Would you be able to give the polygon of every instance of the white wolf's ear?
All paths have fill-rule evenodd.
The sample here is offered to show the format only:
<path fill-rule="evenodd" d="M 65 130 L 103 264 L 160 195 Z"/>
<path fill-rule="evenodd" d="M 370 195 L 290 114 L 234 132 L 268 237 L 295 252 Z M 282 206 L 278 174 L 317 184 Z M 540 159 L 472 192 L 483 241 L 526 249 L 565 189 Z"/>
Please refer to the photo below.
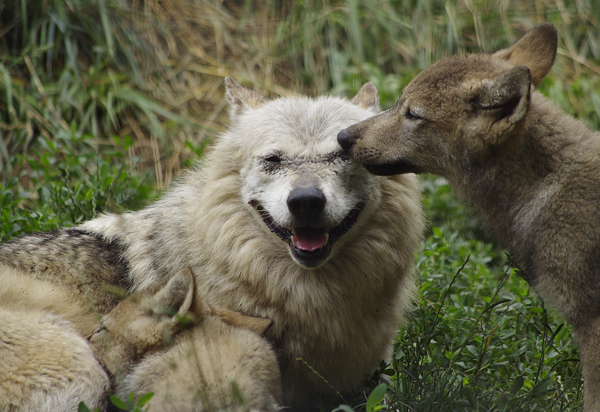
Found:
<path fill-rule="evenodd" d="M 370 82 L 363 85 L 359 90 L 355 96 L 349 101 L 354 104 L 362 107 L 367 110 L 370 109 L 379 112 L 379 97 L 377 88 Z"/>
<path fill-rule="evenodd" d="M 544 23 L 533 28 L 514 44 L 510 47 L 494 53 L 494 56 L 507 61 L 515 65 L 522 65 L 529 68 L 533 85 L 537 87 L 550 70 L 553 64 L 556 54 L 558 42 L 558 37 L 556 29 L 551 23 Z"/>
<path fill-rule="evenodd" d="M 476 91 L 472 99 L 472 103 L 477 114 L 470 127 L 477 131 L 485 130 L 484 139 L 489 146 L 502 143 L 511 135 L 517 125 L 524 119 L 529 107 L 531 80 L 529 68 L 522 66 L 517 66 L 508 70 L 495 79 L 484 81 Z"/>
<path fill-rule="evenodd" d="M 232 120 L 234 119 L 248 109 L 255 109 L 267 102 L 266 98 L 260 94 L 250 89 L 244 87 L 240 85 L 231 78 L 226 76 L 225 81 L 226 92 L 225 93 L 226 99 L 230 107 L 230 115 Z"/>

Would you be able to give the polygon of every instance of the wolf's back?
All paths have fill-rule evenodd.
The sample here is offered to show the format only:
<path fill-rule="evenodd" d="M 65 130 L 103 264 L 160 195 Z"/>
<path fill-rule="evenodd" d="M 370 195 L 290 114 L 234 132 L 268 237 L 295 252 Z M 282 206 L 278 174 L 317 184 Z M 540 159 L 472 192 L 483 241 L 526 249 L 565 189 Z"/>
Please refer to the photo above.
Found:
<path fill-rule="evenodd" d="M 117 303 L 118 297 L 113 293 L 109 293 L 104 285 L 111 285 L 123 288 L 127 286 L 125 282 L 129 264 L 122 258 L 123 247 L 121 243 L 116 240 L 108 241 L 100 236 L 77 229 L 64 229 L 55 231 L 37 233 L 25 235 L 4 243 L 0 245 L 0 264 L 28 273 L 35 279 L 68 288 L 77 293 L 83 292 L 95 310 L 102 314 L 108 312 Z"/>

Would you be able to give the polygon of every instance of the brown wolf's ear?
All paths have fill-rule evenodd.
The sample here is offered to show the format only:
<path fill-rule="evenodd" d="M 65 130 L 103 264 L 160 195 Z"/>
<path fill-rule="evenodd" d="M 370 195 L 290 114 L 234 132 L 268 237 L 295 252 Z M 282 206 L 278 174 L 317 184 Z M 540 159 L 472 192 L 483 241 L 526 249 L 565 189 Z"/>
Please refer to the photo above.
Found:
<path fill-rule="evenodd" d="M 550 70 L 553 64 L 556 55 L 558 40 L 557 32 L 554 26 L 548 22 L 535 27 L 510 47 L 496 52 L 494 56 L 510 62 L 515 65 L 522 65 L 529 68 L 533 85 L 537 87 Z"/>
<path fill-rule="evenodd" d="M 225 77 L 225 83 L 226 91 L 225 93 L 226 99 L 230 107 L 230 115 L 232 120 L 234 119 L 248 109 L 255 109 L 259 107 L 267 101 L 265 97 L 258 93 L 242 86 L 229 77 Z"/>
<path fill-rule="evenodd" d="M 245 315 L 241 313 L 223 309 L 215 310 L 214 313 L 226 323 L 230 325 L 250 330 L 260 335 L 264 334 L 266 331 L 273 323 L 272 319 Z"/>
<path fill-rule="evenodd" d="M 370 82 L 363 85 L 359 90 L 355 96 L 351 99 L 351 103 L 362 107 L 365 109 L 370 109 L 375 111 L 379 111 L 379 97 L 377 88 Z"/>
<path fill-rule="evenodd" d="M 494 79 L 483 82 L 477 90 L 472 102 L 478 113 L 474 126 L 478 130 L 486 130 L 484 138 L 489 145 L 502 143 L 511 133 L 519 122 L 524 119 L 529 106 L 531 81 L 529 68 L 523 66 L 516 66 Z"/>
<path fill-rule="evenodd" d="M 180 315 L 186 314 L 191 308 L 194 298 L 194 280 L 192 271 L 188 268 L 184 268 L 179 271 L 169 280 L 167 284 L 149 299 L 145 306 L 149 309 L 158 314 L 164 314 L 167 309 L 175 311 Z"/>

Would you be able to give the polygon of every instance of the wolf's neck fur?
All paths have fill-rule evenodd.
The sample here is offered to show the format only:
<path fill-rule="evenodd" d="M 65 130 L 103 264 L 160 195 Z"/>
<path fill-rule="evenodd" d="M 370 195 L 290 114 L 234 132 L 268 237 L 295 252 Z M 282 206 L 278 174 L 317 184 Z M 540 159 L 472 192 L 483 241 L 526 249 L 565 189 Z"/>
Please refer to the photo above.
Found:
<path fill-rule="evenodd" d="M 478 164 L 470 164 L 471 169 L 449 180 L 463 198 L 483 215 L 486 222 L 505 246 L 515 254 L 526 255 L 532 234 L 529 228 L 535 216 L 535 211 L 541 210 L 559 188 L 567 183 L 563 176 L 569 176 L 578 164 L 592 160 L 598 149 L 588 150 L 600 144 L 600 133 L 593 131 L 582 122 L 566 114 L 534 89 L 527 119 L 520 132 L 504 145 L 492 148 L 486 159 Z"/>

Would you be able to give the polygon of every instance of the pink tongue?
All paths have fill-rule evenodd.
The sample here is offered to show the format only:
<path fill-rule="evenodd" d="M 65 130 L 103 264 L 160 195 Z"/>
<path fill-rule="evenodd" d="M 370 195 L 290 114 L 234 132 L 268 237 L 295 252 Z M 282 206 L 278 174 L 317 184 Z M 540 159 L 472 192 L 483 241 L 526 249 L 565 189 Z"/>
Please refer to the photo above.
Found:
<path fill-rule="evenodd" d="M 297 228 L 293 230 L 293 242 L 296 248 L 305 251 L 312 252 L 326 245 L 327 237 L 326 230 L 323 228 Z"/>

